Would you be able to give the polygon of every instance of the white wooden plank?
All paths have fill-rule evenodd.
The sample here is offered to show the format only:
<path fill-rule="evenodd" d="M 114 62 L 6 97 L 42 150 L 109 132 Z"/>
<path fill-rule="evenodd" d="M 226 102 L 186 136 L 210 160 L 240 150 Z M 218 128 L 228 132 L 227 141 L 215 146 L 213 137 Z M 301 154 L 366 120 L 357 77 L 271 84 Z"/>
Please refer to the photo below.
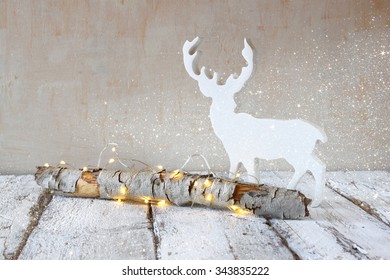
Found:
<path fill-rule="evenodd" d="M 302 259 L 348 259 L 352 258 L 363 259 L 390 259 L 390 250 L 383 244 L 390 244 L 390 228 L 343 197 L 328 188 L 324 188 L 324 201 L 320 208 L 310 208 L 311 217 L 303 221 L 283 221 L 273 220 L 272 223 L 277 230 L 284 236 L 290 246 Z M 263 181 L 278 182 L 288 181 L 288 173 L 274 173 L 278 175 L 268 174 L 268 178 Z M 314 180 L 309 176 L 305 176 L 300 185 L 300 189 L 309 193 L 311 188 L 314 184 Z"/>
<path fill-rule="evenodd" d="M 286 247 L 283 241 L 275 232 L 264 218 L 253 216 L 240 216 L 233 213 L 227 215 L 225 214 L 220 217 L 222 226 L 225 228 L 225 233 L 229 241 L 229 246 L 231 247 L 236 259 L 294 259 L 295 257 L 292 253 L 289 248 Z"/>
<path fill-rule="evenodd" d="M 275 233 L 266 223 L 264 219 L 253 216 L 238 216 L 233 213 L 228 211 L 212 209 L 201 207 L 195 207 L 191 208 L 171 206 L 169 207 L 154 207 L 155 221 L 155 229 L 159 238 L 158 254 L 160 259 L 293 259 L 294 257 L 288 249 L 282 244 L 282 240 Z"/>
<path fill-rule="evenodd" d="M 294 221 L 270 220 L 272 225 L 282 239 L 267 225 L 267 221 L 261 218 L 249 216 L 238 216 L 228 211 L 195 207 L 189 208 L 172 206 L 167 208 L 153 207 L 155 216 L 154 231 L 159 238 L 158 253 L 160 259 L 290 259 L 294 257 L 289 249 L 304 259 L 390 259 L 390 252 L 384 244 L 390 244 L 390 232 L 389 227 L 330 189 L 325 189 L 325 200 L 321 208 L 311 209 L 311 218 Z M 27 230 L 33 221 L 29 210 L 37 208 L 42 189 L 35 184 L 33 176 L 0 176 L 0 245 L 1 259 L 13 257 L 29 238 L 20 256 L 22 259 L 155 259 L 152 229 L 146 215 L 147 206 L 127 204 L 119 206 L 116 202 L 86 199 L 55 197 L 44 213 L 38 225 L 28 239 Z M 387 219 L 389 200 L 389 172 L 333 172 L 326 175 L 340 191 L 366 202 L 372 207 L 378 210 L 382 218 Z M 280 172 L 262 173 L 262 181 L 275 186 L 286 186 L 292 173 Z M 310 176 L 305 176 L 299 186 L 301 190 L 310 196 L 314 182 Z M 289 248 L 283 245 L 287 242 Z"/>
<path fill-rule="evenodd" d="M 386 224 L 390 226 L 390 173 L 385 171 L 361 171 L 357 172 L 330 172 L 327 176 L 327 186 L 331 188 L 348 199 Z"/>
<path fill-rule="evenodd" d="M 359 253 L 358 255 L 362 257 L 362 254 L 371 259 L 390 259 L 390 251 L 388 246 L 384 246 L 384 244 L 390 244 L 390 228 L 373 217 L 347 200 L 339 196 L 329 189 L 324 189 L 328 199 L 322 208 L 312 209 L 312 217 L 324 228 L 333 232 L 340 242 L 346 242 L 342 245 L 348 250 L 351 249 Z"/>
<path fill-rule="evenodd" d="M 359 257 L 354 255 L 353 252 L 346 251 L 342 245 L 338 243 L 337 239 L 332 232 L 328 231 L 311 219 L 306 220 L 292 221 L 274 220 L 270 221 L 273 227 L 284 237 L 287 242 L 289 247 L 298 255 L 300 259 L 308 260 L 339 259 L 358 259 Z"/>
<path fill-rule="evenodd" d="M 27 231 L 36 217 L 33 216 L 37 213 L 32 209 L 38 209 L 39 207 L 38 202 L 43 189 L 35 183 L 33 176 L 30 175 L 26 176 L 0 176 L 0 255 L 0 259 L 11 259 L 16 257 L 27 236 Z"/>
<path fill-rule="evenodd" d="M 147 218 L 147 207 L 143 205 L 137 205 L 112 201 L 76 198 L 54 197 L 52 201 L 43 214 L 38 225 L 32 233 L 21 254 L 20 259 L 136 259 L 155 259 L 153 237 L 151 229 L 151 224 Z"/>

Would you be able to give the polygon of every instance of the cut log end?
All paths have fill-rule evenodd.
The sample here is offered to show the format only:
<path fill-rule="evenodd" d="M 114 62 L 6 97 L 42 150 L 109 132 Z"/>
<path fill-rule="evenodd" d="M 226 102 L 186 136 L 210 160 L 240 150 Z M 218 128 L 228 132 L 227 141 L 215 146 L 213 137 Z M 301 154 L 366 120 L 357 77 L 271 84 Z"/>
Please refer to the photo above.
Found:
<path fill-rule="evenodd" d="M 301 196 L 303 196 L 303 201 L 305 208 L 305 217 L 308 217 L 310 214 L 308 207 L 311 204 L 312 200 L 313 199 L 308 198 L 302 194 L 300 193 Z"/>

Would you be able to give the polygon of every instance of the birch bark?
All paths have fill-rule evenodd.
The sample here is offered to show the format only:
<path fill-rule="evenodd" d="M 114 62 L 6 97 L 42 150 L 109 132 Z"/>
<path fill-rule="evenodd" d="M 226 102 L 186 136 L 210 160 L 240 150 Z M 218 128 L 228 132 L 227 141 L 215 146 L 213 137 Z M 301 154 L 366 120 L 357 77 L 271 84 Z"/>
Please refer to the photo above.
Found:
<path fill-rule="evenodd" d="M 157 203 L 162 201 L 179 206 L 190 206 L 196 204 L 220 208 L 227 207 L 241 214 L 247 210 L 257 215 L 271 218 L 292 219 L 298 219 L 309 215 L 308 206 L 311 201 L 298 191 L 274 187 L 263 184 L 258 185 L 233 181 L 221 178 L 189 173 L 162 171 L 158 172 L 146 171 L 138 172 L 114 170 L 94 170 L 84 171 L 59 167 L 38 167 L 35 177 L 38 184 L 51 190 L 56 194 L 68 196 L 96 198 L 146 201 L 152 203 Z"/>

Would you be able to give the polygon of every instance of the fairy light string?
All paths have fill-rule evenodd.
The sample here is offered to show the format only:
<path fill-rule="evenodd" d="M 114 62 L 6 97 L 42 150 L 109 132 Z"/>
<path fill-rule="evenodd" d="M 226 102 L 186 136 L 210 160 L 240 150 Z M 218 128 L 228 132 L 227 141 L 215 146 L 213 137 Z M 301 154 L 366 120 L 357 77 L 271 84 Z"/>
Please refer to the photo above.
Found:
<path fill-rule="evenodd" d="M 96 166 L 86 165 L 80 170 L 84 172 L 88 172 L 108 170 L 109 166 L 117 162 L 118 163 L 134 174 L 123 182 L 122 181 L 118 191 L 119 195 L 113 193 L 105 187 L 104 188 L 106 195 L 110 198 L 116 200 L 118 206 L 123 205 L 123 202 L 128 194 L 129 190 L 128 186 L 131 186 L 132 182 L 143 172 L 152 172 L 153 175 L 157 175 L 166 174 L 166 169 L 161 165 L 153 166 L 137 159 L 121 159 L 118 152 L 119 146 L 117 143 L 111 142 L 106 144 L 100 152 Z M 192 184 L 193 189 L 194 189 L 192 197 L 201 192 L 204 198 L 211 205 L 215 198 L 212 192 L 216 179 L 224 183 L 225 187 L 229 184 L 235 184 L 236 180 L 240 180 L 241 174 L 240 169 L 234 174 L 228 173 L 228 175 L 234 175 L 234 179 L 221 177 L 217 177 L 215 172 L 211 168 L 205 156 L 197 153 L 188 157 L 184 163 L 180 168 L 170 172 L 169 177 L 172 180 L 181 180 L 185 174 L 191 173 L 184 168 L 195 158 L 201 158 L 207 168 L 203 171 L 198 172 Z M 138 200 L 146 204 L 151 204 L 163 207 L 171 204 L 163 199 L 156 199 L 153 197 L 144 196 L 139 198 Z M 236 214 L 245 215 L 252 214 L 252 212 L 235 204 L 233 204 L 226 207 Z M 101 168 L 102 158 L 105 151 L 109 148 L 114 155 Z M 72 165 L 62 159 L 56 167 L 66 167 L 68 166 L 77 169 Z M 135 168 L 136 163 L 141 164 L 142 167 L 138 169 Z M 43 167 L 50 168 L 50 163 L 45 163 Z M 130 161 L 131 164 L 125 164 L 124 161 Z M 192 201 L 191 208 L 195 202 L 193 198 Z"/>

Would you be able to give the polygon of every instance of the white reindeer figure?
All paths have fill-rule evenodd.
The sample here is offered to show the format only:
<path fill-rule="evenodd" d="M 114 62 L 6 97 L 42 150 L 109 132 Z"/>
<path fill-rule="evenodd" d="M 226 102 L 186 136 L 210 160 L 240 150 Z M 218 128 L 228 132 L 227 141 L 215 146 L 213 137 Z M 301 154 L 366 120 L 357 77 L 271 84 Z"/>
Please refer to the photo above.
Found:
<path fill-rule="evenodd" d="M 306 122 L 299 120 L 259 119 L 245 113 L 234 113 L 235 107 L 234 95 L 241 90 L 253 72 L 253 51 L 245 39 L 242 54 L 248 65 L 243 67 L 240 76 L 230 75 L 224 84 L 218 84 L 218 73 L 214 72 L 212 79 L 208 78 L 205 72 L 205 67 L 202 67 L 198 75 L 194 70 L 194 61 L 197 57 L 198 52 L 193 52 L 198 45 L 199 37 L 190 42 L 186 41 L 183 46 L 183 57 L 185 68 L 189 75 L 197 81 L 201 92 L 207 97 L 211 97 L 210 119 L 215 132 L 223 144 L 230 160 L 230 172 L 236 174 L 240 162 L 244 165 L 249 176 L 257 177 L 255 170 L 255 158 L 270 160 L 283 158 L 294 167 L 295 172 L 287 188 L 293 189 L 307 171 L 311 172 L 316 181 L 314 199 L 312 203 L 313 207 L 318 206 L 322 199 L 322 191 L 325 181 L 325 166 L 313 153 L 317 140 L 326 142 L 326 135 L 320 130 Z"/>

